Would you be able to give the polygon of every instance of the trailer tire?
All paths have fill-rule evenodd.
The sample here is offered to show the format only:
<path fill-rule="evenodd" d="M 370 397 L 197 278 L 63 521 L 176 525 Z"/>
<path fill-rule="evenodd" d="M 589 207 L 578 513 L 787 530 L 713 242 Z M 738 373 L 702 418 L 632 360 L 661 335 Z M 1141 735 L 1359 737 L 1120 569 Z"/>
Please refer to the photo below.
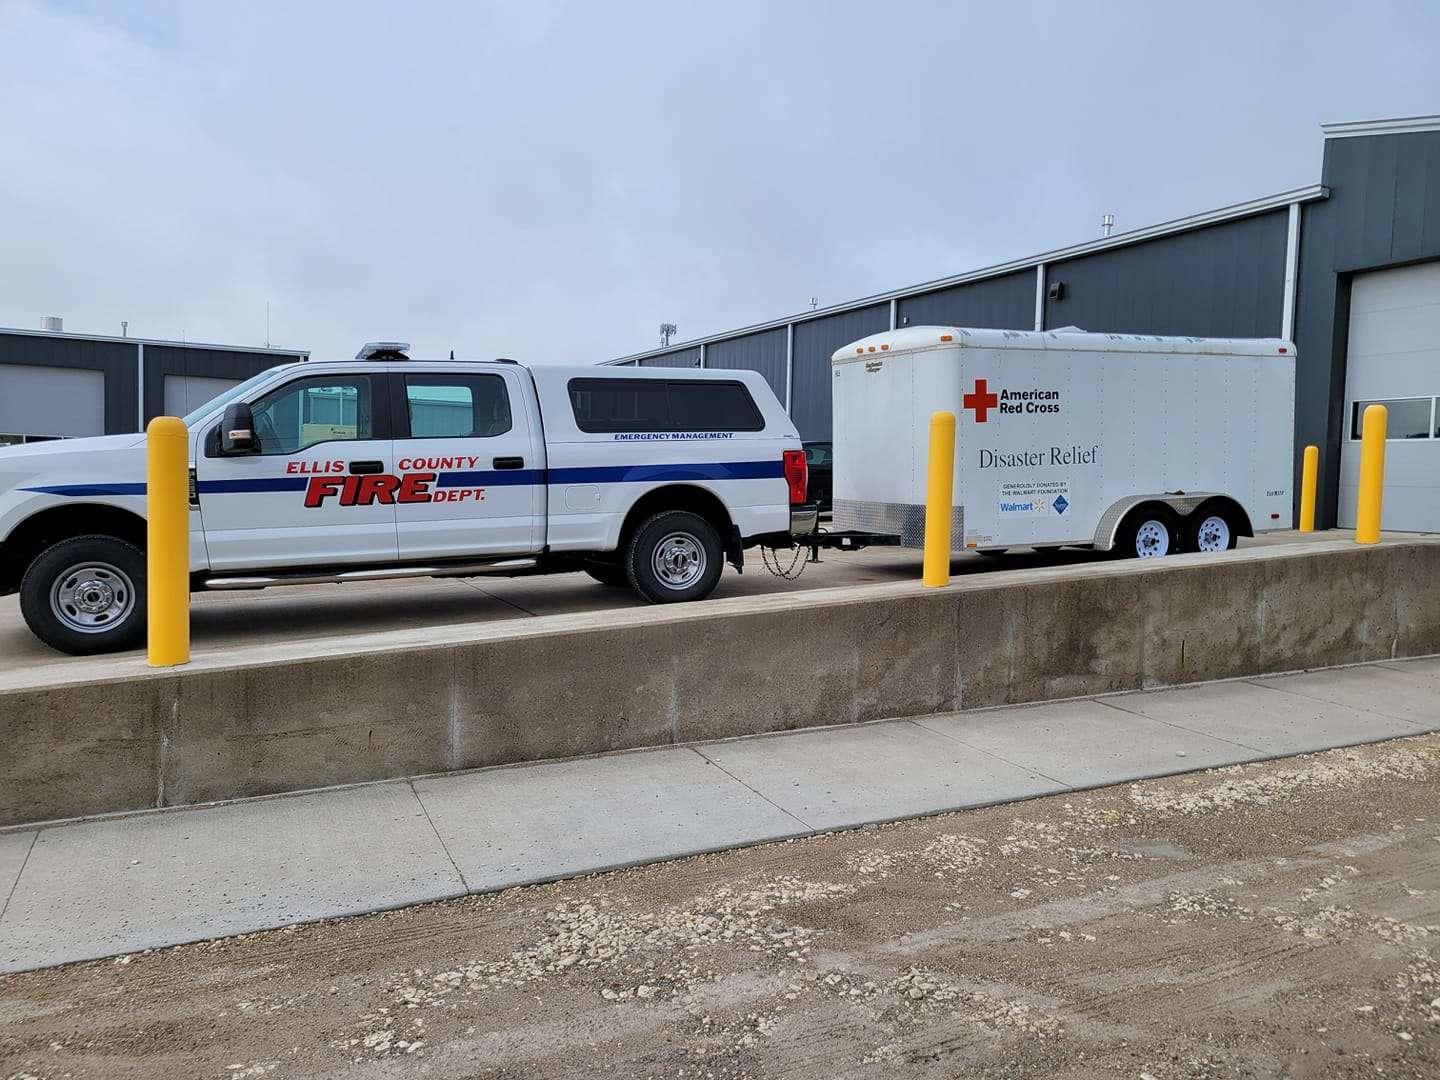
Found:
<path fill-rule="evenodd" d="M 990 548 L 988 549 L 976 549 L 976 553 L 983 556 L 994 557 L 1000 557 L 1006 555 L 1010 549 L 1006 548 Z"/>
<path fill-rule="evenodd" d="M 137 546 L 112 536 L 88 535 L 61 541 L 42 552 L 25 571 L 20 588 L 20 610 L 31 631 L 44 643 L 69 655 L 90 655 L 138 648 L 146 639 L 146 556 Z"/>
<path fill-rule="evenodd" d="M 634 532 L 626 549 L 624 566 L 630 583 L 641 597 L 652 603 L 683 602 L 704 599 L 715 589 L 723 570 L 723 546 L 719 534 L 710 522 L 693 512 L 673 510 L 659 513 L 649 518 Z"/>
<path fill-rule="evenodd" d="M 1193 513 L 1185 521 L 1185 550 L 1191 552 L 1212 552 L 1230 550 L 1237 546 L 1238 530 L 1234 518 L 1222 508 L 1212 506 Z"/>
<path fill-rule="evenodd" d="M 1181 532 L 1175 514 L 1164 506 L 1148 505 L 1132 510 L 1119 529 L 1114 550 L 1123 558 L 1145 558 L 1160 557 L 1175 553 L 1179 548 Z"/>
<path fill-rule="evenodd" d="M 597 564 L 585 568 L 585 572 L 598 583 L 609 587 L 630 588 L 631 584 L 626 569 L 623 565 L 603 565 Z"/>

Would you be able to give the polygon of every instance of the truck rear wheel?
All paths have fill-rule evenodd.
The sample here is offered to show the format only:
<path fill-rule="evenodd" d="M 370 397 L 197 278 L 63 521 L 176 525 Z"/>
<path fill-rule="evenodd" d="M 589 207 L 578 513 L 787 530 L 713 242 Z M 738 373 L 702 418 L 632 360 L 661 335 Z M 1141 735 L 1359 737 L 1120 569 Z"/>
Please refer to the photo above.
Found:
<path fill-rule="evenodd" d="M 116 537 L 93 535 L 69 539 L 51 546 L 32 562 L 21 580 L 20 605 L 25 622 L 39 639 L 55 649 L 73 655 L 87 655 L 136 648 L 144 643 L 146 626 L 146 557 L 139 548 Z"/>
<path fill-rule="evenodd" d="M 719 534 L 709 522 L 696 514 L 684 511 L 666 511 L 649 518 L 634 533 L 627 547 L 624 566 L 630 582 L 642 597 L 653 604 L 704 599 L 714 590 L 723 569 L 723 551 Z"/>
<path fill-rule="evenodd" d="M 1151 558 L 1164 556 L 1175 552 L 1179 546 L 1179 527 L 1173 513 L 1161 506 L 1141 508 L 1131 512 L 1120 529 L 1114 550 L 1123 557 Z"/>

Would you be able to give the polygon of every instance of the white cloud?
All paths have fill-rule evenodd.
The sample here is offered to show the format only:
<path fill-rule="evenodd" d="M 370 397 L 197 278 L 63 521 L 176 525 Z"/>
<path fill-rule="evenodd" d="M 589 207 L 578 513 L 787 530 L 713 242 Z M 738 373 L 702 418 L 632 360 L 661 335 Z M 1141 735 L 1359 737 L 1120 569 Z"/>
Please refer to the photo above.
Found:
<path fill-rule="evenodd" d="M 839 300 L 1089 238 L 1108 209 L 1128 228 L 1318 179 L 1321 121 L 1428 111 L 1437 99 L 1440 7 L 1214 4 L 1178 11 L 1151 4 L 1004 5 L 815 3 L 210 4 L 0 1 L 0 204 L 5 207 L 0 323 L 34 327 L 43 314 L 65 314 L 69 328 L 187 338 L 258 344 L 271 303 L 273 341 L 346 356 L 365 338 L 406 337 L 425 350 L 546 360 L 599 360 L 652 345 L 659 321 L 677 321 L 683 338 Z"/>

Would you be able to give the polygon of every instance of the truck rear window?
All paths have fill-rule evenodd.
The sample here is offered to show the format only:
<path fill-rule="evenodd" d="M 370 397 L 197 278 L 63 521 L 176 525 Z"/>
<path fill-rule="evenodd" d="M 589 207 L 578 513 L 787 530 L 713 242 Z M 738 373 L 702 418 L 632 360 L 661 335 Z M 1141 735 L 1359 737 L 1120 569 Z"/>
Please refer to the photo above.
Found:
<path fill-rule="evenodd" d="M 759 431 L 764 429 L 764 419 L 745 385 L 736 381 L 633 379 L 574 379 L 567 385 L 578 429 L 590 433 L 719 431 Z"/>

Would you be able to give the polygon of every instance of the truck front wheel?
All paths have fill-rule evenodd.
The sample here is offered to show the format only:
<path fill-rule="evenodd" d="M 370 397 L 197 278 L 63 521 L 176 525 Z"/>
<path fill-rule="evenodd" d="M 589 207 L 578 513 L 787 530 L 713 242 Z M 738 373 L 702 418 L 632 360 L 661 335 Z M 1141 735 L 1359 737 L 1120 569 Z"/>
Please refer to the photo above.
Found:
<path fill-rule="evenodd" d="M 606 586 L 628 588 L 630 587 L 630 581 L 625 567 L 620 565 L 597 565 L 588 566 L 585 571 L 592 579 Z"/>
<path fill-rule="evenodd" d="M 93 535 L 67 539 L 46 549 L 28 566 L 20 586 L 20 608 L 27 625 L 40 640 L 60 651 L 76 656 L 138 648 L 146 638 L 146 557 L 138 547 L 114 537 Z"/>
<path fill-rule="evenodd" d="M 667 511 L 652 516 L 635 531 L 626 549 L 625 568 L 631 584 L 642 597 L 652 603 L 680 602 L 703 599 L 712 592 L 719 580 L 723 567 L 723 550 L 720 536 L 712 525 L 702 517 L 686 511 Z"/>
<path fill-rule="evenodd" d="M 1171 512 L 1161 507 L 1144 507 L 1129 514 L 1119 532 L 1114 550 L 1123 557 L 1151 558 L 1164 556 L 1175 552 L 1179 546 L 1179 530 L 1177 521 Z"/>

